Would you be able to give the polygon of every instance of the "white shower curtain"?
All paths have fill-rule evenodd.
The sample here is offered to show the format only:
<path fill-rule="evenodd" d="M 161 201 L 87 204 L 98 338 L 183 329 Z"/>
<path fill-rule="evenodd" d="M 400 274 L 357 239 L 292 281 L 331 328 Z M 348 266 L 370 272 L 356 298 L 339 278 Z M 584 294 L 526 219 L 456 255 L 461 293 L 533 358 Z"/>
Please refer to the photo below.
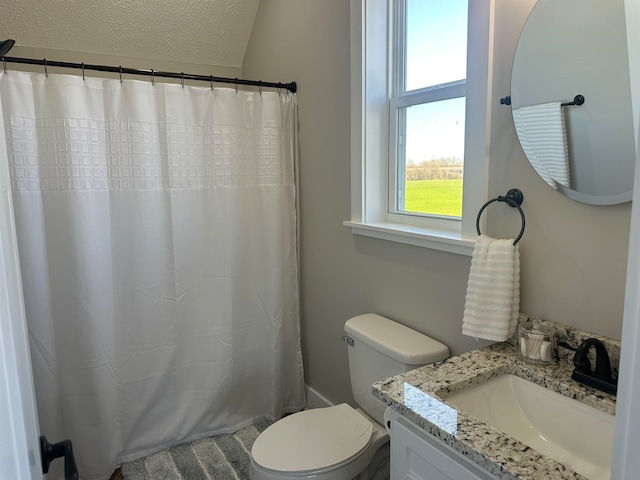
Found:
<path fill-rule="evenodd" d="M 278 417 L 305 404 L 299 334 L 294 167 L 295 94 L 238 92 L 233 88 L 205 88 L 127 80 L 108 80 L 10 71 L 0 75 L 0 102 L 8 152 L 0 152 L 0 160 L 8 162 L 11 173 L 22 273 L 41 432 L 52 441 L 71 438 L 82 479 L 107 479 L 116 465 L 178 443 L 239 428 L 260 416 Z"/>

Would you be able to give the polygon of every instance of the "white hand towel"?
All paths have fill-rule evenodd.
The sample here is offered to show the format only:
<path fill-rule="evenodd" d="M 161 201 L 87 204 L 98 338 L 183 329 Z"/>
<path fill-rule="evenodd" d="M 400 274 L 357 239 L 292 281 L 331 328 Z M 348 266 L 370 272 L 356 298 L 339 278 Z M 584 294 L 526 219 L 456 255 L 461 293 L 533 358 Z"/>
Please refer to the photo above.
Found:
<path fill-rule="evenodd" d="M 559 102 L 549 103 L 522 107 L 513 109 L 514 122 L 522 148 L 533 167 L 543 180 L 556 190 L 558 183 L 570 189 L 570 175 L 568 149 L 566 135 L 566 131 L 563 108 Z"/>
<path fill-rule="evenodd" d="M 494 239 L 485 235 L 481 235 L 476 242 L 472 258 L 467 290 L 462 328 L 462 334 L 494 341 L 505 341 L 515 333 L 519 312 L 520 290 L 520 265 L 518 244 L 513 245 L 513 240 Z"/>

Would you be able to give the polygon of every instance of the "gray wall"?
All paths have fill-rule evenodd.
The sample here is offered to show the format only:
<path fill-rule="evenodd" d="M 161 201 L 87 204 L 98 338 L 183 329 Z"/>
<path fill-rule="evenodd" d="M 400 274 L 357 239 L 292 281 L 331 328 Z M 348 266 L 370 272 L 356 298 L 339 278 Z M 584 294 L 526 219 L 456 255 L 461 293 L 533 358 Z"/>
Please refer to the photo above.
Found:
<path fill-rule="evenodd" d="M 455 355 L 485 344 L 460 334 L 470 257 L 462 256 L 353 235 L 341 222 L 350 218 L 350 81 L 349 4 L 348 0 L 262 0 L 242 68 L 245 77 L 298 82 L 300 149 L 301 284 L 303 348 L 307 384 L 334 402 L 351 401 L 346 350 L 340 339 L 345 321 L 352 316 L 370 311 L 388 316 L 446 343 Z M 620 339 L 631 204 L 605 207 L 588 206 L 568 200 L 544 184 L 527 162 L 516 139 L 509 108 L 498 104 L 498 98 L 509 94 L 511 63 L 519 32 L 535 0 L 496 0 L 497 18 L 489 176 L 489 194 L 492 198 L 516 186 L 523 191 L 527 228 L 521 244 L 521 312 Z M 505 207 L 493 206 L 488 209 L 488 235 L 511 238 L 520 230 L 519 215 Z"/>

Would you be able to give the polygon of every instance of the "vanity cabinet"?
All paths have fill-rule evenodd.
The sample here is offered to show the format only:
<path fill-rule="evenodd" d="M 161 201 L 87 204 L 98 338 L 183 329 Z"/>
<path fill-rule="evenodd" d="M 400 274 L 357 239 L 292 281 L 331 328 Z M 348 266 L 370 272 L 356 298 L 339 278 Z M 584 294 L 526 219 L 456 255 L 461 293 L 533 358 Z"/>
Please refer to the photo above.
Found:
<path fill-rule="evenodd" d="M 421 428 L 394 411 L 389 409 L 385 415 L 385 421 L 390 432 L 391 478 L 395 480 L 407 479 L 414 480 L 497 480 L 499 479 Z"/>

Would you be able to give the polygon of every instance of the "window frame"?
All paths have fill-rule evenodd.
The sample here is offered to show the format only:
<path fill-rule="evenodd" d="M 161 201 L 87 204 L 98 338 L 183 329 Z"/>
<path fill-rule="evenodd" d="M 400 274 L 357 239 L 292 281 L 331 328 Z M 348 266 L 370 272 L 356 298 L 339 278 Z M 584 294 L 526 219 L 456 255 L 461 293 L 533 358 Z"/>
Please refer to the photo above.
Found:
<path fill-rule="evenodd" d="M 460 222 L 460 218 L 447 218 L 443 216 L 437 216 L 412 212 L 404 212 L 397 209 L 397 197 L 400 180 L 398 176 L 400 162 L 405 162 L 407 158 L 401 158 L 399 154 L 398 133 L 401 129 L 399 125 L 401 121 L 399 113 L 400 109 L 412 106 L 426 105 L 435 102 L 457 98 L 466 97 L 466 80 L 464 80 L 411 91 L 392 96 L 389 100 L 389 131 L 388 174 L 389 178 L 388 185 L 388 207 L 387 220 L 391 222 L 398 220 L 397 216 L 410 215 L 414 217 L 413 221 L 426 226 L 433 222 L 435 218 L 452 222 Z M 451 230 L 457 230 L 454 226 Z"/>
<path fill-rule="evenodd" d="M 351 0 L 351 189 L 351 220 L 343 222 L 355 234 L 362 235 L 465 255 L 471 255 L 477 234 L 475 226 L 477 213 L 486 198 L 489 143 L 493 38 L 495 0 L 469 0 L 466 99 L 465 152 L 462 217 L 460 221 L 409 214 L 389 214 L 390 197 L 389 188 L 390 163 L 389 156 L 391 149 L 395 147 L 395 134 L 390 127 L 390 101 L 394 79 L 391 54 L 394 44 L 392 24 L 395 0 Z"/>

